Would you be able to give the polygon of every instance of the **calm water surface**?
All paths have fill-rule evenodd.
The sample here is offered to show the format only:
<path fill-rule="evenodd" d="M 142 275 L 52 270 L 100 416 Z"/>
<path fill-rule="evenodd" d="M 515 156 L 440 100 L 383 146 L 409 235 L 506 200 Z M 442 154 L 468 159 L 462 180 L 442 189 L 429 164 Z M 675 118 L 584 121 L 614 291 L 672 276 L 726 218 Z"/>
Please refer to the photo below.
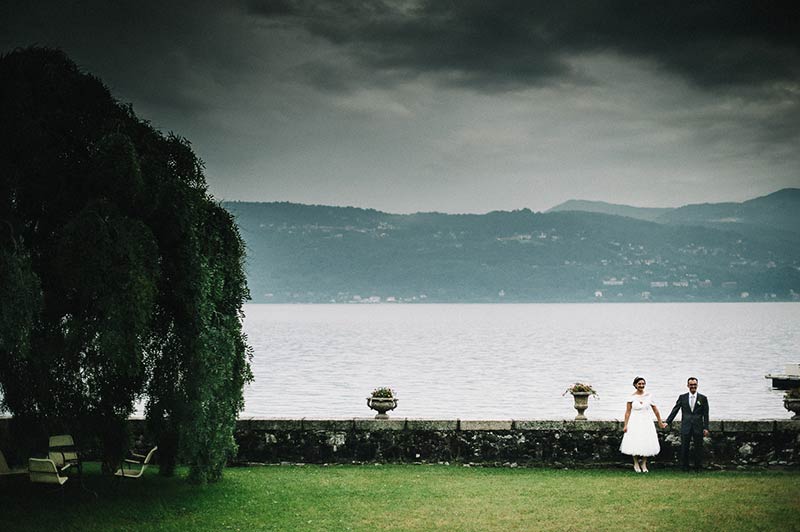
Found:
<path fill-rule="evenodd" d="M 400 398 L 394 417 L 482 419 L 571 419 L 575 414 L 570 396 L 561 396 L 567 385 L 576 381 L 592 383 L 601 399 L 590 401 L 589 419 L 621 419 L 634 376 L 642 375 L 665 416 L 685 386 L 687 376 L 698 376 L 700 392 L 708 396 L 712 419 L 788 419 L 791 415 L 782 407 L 781 392 L 772 390 L 764 374 L 782 370 L 786 363 L 800 361 L 800 304 L 784 303 L 678 303 L 672 304 L 383 305 L 246 305 L 244 328 L 254 349 L 253 370 L 256 380 L 245 390 L 246 406 L 242 417 L 372 417 L 364 399 L 376 386 L 391 386 Z"/>

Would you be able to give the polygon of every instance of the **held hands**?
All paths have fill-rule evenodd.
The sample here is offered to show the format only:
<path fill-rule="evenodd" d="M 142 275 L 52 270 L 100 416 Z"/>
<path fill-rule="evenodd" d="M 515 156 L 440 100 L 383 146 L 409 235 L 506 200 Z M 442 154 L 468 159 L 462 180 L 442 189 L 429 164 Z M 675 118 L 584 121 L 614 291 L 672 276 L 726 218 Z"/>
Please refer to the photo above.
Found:
<path fill-rule="evenodd" d="M 627 431 L 627 425 L 624 425 L 623 430 L 624 433 L 628 432 Z"/>
<path fill-rule="evenodd" d="M 663 429 L 667 428 L 668 424 L 662 421 L 660 421 L 658 422 L 661 429 Z"/>
<path fill-rule="evenodd" d="M 708 437 L 709 435 L 709 431 L 706 429 L 704 429 L 703 432 L 704 437 Z"/>

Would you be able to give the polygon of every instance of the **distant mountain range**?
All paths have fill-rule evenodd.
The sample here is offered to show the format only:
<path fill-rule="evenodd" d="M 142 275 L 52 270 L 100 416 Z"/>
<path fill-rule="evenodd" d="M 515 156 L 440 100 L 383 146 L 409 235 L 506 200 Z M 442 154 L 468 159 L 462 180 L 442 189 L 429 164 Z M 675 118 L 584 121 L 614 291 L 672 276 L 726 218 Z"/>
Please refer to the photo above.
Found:
<path fill-rule="evenodd" d="M 787 188 L 765 196 L 739 203 L 691 204 L 677 208 L 645 208 L 594 201 L 570 200 L 550 209 L 546 212 L 578 211 L 602 213 L 664 223 L 691 225 L 701 225 L 719 228 L 735 227 L 739 225 L 749 225 L 796 232 L 800 229 L 800 189 Z"/>
<path fill-rule="evenodd" d="M 800 299 L 800 189 L 785 189 L 747 202 L 693 205 L 672 209 L 656 209 L 572 200 L 539 214 L 528 210 L 455 215 L 432 213 L 397 215 L 369 209 L 281 203 L 225 202 L 224 206 L 235 215 L 248 248 L 248 280 L 254 302 L 527 302 L 552 301 L 788 301 Z"/>
<path fill-rule="evenodd" d="M 650 208 L 636 207 L 625 205 L 608 203 L 600 201 L 578 200 L 569 200 L 550 209 L 546 212 L 579 211 L 584 212 L 590 212 L 621 216 L 639 219 L 649 221 L 655 221 L 662 215 L 674 210 L 670 208 Z"/>

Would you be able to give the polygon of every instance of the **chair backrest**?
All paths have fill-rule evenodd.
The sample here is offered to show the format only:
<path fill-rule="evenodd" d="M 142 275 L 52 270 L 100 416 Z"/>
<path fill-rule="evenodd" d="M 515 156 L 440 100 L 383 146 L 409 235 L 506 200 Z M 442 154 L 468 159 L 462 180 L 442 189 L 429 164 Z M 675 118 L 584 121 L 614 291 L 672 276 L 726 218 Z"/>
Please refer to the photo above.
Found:
<path fill-rule="evenodd" d="M 49 458 L 55 462 L 60 468 L 67 463 L 76 463 L 79 459 L 77 451 L 75 448 L 74 440 L 72 436 L 68 434 L 58 435 L 49 437 Z"/>
<path fill-rule="evenodd" d="M 156 446 L 149 451 L 145 458 L 145 459 L 142 463 L 143 467 L 149 464 L 152 458 L 156 451 L 157 451 L 158 447 Z"/>
<path fill-rule="evenodd" d="M 51 459 L 46 459 L 30 458 L 28 465 L 30 480 L 33 482 L 59 484 L 63 484 L 64 478 L 59 476 L 56 464 Z"/>
<path fill-rule="evenodd" d="M 74 441 L 72 435 L 67 434 L 60 435 L 50 436 L 49 441 L 49 447 L 57 447 L 74 446 Z"/>

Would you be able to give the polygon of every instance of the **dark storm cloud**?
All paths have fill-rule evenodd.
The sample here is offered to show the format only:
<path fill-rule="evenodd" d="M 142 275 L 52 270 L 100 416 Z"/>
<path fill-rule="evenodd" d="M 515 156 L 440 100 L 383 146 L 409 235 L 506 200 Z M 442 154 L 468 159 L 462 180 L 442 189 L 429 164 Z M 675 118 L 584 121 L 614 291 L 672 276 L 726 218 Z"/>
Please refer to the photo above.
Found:
<path fill-rule="evenodd" d="M 132 2 L 110 2 L 103 0 L 52 2 L 33 2 L 9 0 L 0 3 L 0 47 L 5 52 L 14 47 L 36 45 L 62 48 L 84 69 L 97 73 L 104 73 L 103 79 L 113 90 L 148 106 L 186 112 L 207 110 L 212 103 L 201 94 L 203 86 L 223 80 L 246 68 L 246 47 L 239 29 L 226 26 L 226 14 L 241 11 L 209 1 L 199 1 L 190 3 L 148 1 Z"/>
<path fill-rule="evenodd" d="M 289 21 L 346 48 L 366 64 L 386 72 L 442 74 L 447 81 L 489 90 L 579 80 L 565 58 L 571 54 L 615 52 L 653 61 L 700 86 L 721 87 L 799 81 L 800 69 L 800 21 L 792 2 L 656 2 L 599 0 L 578 2 L 513 0 L 450 2 L 435 0 L 420 2 L 320 2 L 308 0 L 253 0 L 247 4 L 252 14 Z"/>
<path fill-rule="evenodd" d="M 346 49 L 364 64 L 384 75 L 406 77 L 421 74 L 439 74 L 440 81 L 489 90 L 542 83 L 555 78 L 566 78 L 573 74 L 570 67 L 559 58 L 556 50 L 536 29 L 518 24 L 516 12 L 505 12 L 502 6 L 476 9 L 469 6 L 440 2 L 424 4 L 393 2 L 307 2 L 286 0 L 280 3 L 285 9 L 275 9 L 273 1 L 250 1 L 249 6 L 252 13 L 296 24 L 310 32 Z"/>
<path fill-rule="evenodd" d="M 788 2 L 517 1 L 197 0 L 0 0 L 0 52 L 34 44 L 61 48 L 85 70 L 99 76 L 122 102 L 132 102 L 138 115 L 190 139 L 206 164 L 211 189 L 222 198 L 295 201 L 375 207 L 399 213 L 419 209 L 467 212 L 524 207 L 545 208 L 575 196 L 653 206 L 676 205 L 687 202 L 745 199 L 787 186 L 800 186 L 800 126 L 799 23 Z"/>
<path fill-rule="evenodd" d="M 666 74 L 680 77 L 698 90 L 736 101 L 742 106 L 764 106 L 732 120 L 750 120 L 759 142 L 768 150 L 772 143 L 800 141 L 800 23 L 794 2 L 718 1 L 709 2 L 616 0 L 592 0 L 577 2 L 538 0 L 453 1 L 427 0 L 419 2 L 373 1 L 251 0 L 247 6 L 252 15 L 303 30 L 323 39 L 363 69 L 331 63 L 308 62 L 299 69 L 307 82 L 321 90 L 344 91 L 366 85 L 383 86 L 424 77 L 441 85 L 494 94 L 534 87 L 592 86 L 598 81 L 575 65 L 576 57 L 611 54 L 653 66 Z"/>
<path fill-rule="evenodd" d="M 262 50 L 252 48 L 255 27 L 240 27 L 246 17 L 266 23 L 265 32 L 293 33 L 300 42 L 304 31 L 341 52 L 334 60 L 309 59 L 294 70 L 299 79 L 322 89 L 338 91 L 366 83 L 379 85 L 426 75 L 441 83 L 492 92 L 536 86 L 593 83 L 569 61 L 579 54 L 610 53 L 646 60 L 699 86 L 714 89 L 758 87 L 772 92 L 747 97 L 796 99 L 800 79 L 800 20 L 791 1 L 645 2 L 634 0 L 589 0 L 577 2 L 546 0 L 443 1 L 303 0 L 244 0 L 240 2 L 111 2 L 99 0 L 76 2 L 33 2 L 8 0 L 0 5 L 0 46 L 11 44 L 9 36 L 24 34 L 37 43 L 60 45 L 65 42 L 99 61 L 129 62 L 128 78 L 120 81 L 153 98 L 185 99 L 184 106 L 202 103 L 177 89 L 186 85 L 189 70 L 203 71 L 223 80 L 250 67 Z M 144 70 L 153 70 L 153 80 L 167 85 L 157 92 Z M 345 56 L 355 64 L 342 65 Z M 105 50 L 95 49 L 102 42 Z"/>

